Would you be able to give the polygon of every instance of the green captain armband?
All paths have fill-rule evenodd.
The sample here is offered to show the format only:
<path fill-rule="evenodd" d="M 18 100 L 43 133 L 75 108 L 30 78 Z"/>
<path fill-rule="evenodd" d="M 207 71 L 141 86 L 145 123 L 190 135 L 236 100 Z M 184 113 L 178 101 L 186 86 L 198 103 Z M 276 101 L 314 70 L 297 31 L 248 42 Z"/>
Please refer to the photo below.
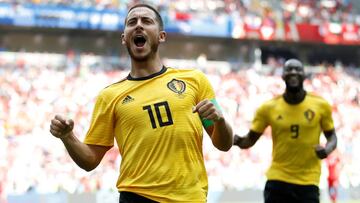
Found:
<path fill-rule="evenodd" d="M 204 127 L 205 128 L 206 128 L 215 124 L 214 123 L 212 120 L 204 119 L 202 117 L 201 121 L 202 119 L 202 123 Z M 218 111 L 219 110 L 221 113 L 221 108 L 219 104 L 218 103 L 215 98 L 211 99 L 210 98 L 210 102 L 214 104 Z"/>
<path fill-rule="evenodd" d="M 201 119 L 202 121 L 202 125 L 203 123 L 204 128 L 206 128 L 213 125 L 215 123 L 213 121 L 206 119 Z"/>

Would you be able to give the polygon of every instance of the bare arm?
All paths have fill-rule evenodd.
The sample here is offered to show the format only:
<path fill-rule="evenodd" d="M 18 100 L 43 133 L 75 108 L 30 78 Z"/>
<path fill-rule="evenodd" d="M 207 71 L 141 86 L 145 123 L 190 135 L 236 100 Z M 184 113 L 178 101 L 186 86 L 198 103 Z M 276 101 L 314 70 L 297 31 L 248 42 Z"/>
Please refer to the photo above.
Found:
<path fill-rule="evenodd" d="M 77 165 L 81 168 L 87 171 L 93 170 L 101 161 L 105 154 L 111 147 L 106 146 L 90 145 L 83 143 L 76 137 L 72 131 L 75 123 L 71 120 L 66 120 L 57 114 L 54 119 L 53 118 L 51 122 L 50 129 L 51 134 L 58 138 L 60 138 L 67 150 L 70 156 Z"/>
<path fill-rule="evenodd" d="M 87 171 L 90 171 L 94 169 L 98 166 L 105 154 L 111 147 L 95 145 L 91 145 L 85 144 L 79 141 L 77 137 L 71 132 L 71 135 L 65 137 L 61 139 L 67 150 L 70 156 L 77 165 L 81 168 Z"/>
<path fill-rule="evenodd" d="M 213 122 L 214 124 L 209 126 L 205 128 L 212 141 L 213 145 L 218 149 L 222 151 L 227 151 L 232 147 L 233 141 L 232 130 L 231 126 L 227 123 L 223 115 L 220 110 L 216 108 L 216 107 L 211 101 L 207 100 L 202 100 L 204 101 L 199 102 L 193 110 L 193 112 L 198 112 L 201 118 L 204 119 L 208 120 Z"/>
<path fill-rule="evenodd" d="M 246 149 L 252 147 L 257 141 L 262 134 L 263 133 L 258 133 L 251 130 L 247 133 L 247 135 L 243 137 L 241 137 L 237 135 L 234 136 L 234 144 L 242 149 Z"/>
<path fill-rule="evenodd" d="M 321 159 L 327 158 L 327 157 L 330 153 L 336 149 L 337 143 L 337 137 L 334 129 L 329 131 L 324 131 L 324 134 L 327 140 L 325 147 L 318 145 L 316 146 L 315 151 L 318 157 Z"/>
<path fill-rule="evenodd" d="M 233 138 L 232 137 L 232 129 L 231 127 L 222 116 L 219 120 L 215 121 L 213 126 L 210 126 L 206 128 L 207 133 L 210 135 L 212 142 L 216 148 L 222 151 L 228 151 L 231 147 L 233 143 L 232 142 Z"/>

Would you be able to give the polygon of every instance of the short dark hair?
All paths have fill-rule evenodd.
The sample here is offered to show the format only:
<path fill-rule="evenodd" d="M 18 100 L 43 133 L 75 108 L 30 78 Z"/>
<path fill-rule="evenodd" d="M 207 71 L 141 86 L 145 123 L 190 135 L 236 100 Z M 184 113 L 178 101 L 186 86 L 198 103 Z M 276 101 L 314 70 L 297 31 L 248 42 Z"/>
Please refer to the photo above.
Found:
<path fill-rule="evenodd" d="M 301 61 L 295 58 L 290 58 L 292 59 L 287 59 L 289 60 L 285 61 L 284 66 L 284 68 L 289 67 L 298 67 L 304 69 L 304 67 Z"/>
<path fill-rule="evenodd" d="M 129 9 L 127 15 L 125 19 L 125 24 L 126 26 L 126 22 L 128 15 L 130 12 L 132 10 L 139 7 L 144 7 L 148 8 L 154 12 L 156 16 L 156 20 L 158 21 L 160 30 L 164 30 L 164 24 L 161 16 L 157 10 L 157 9 L 152 6 L 148 4 L 140 3 L 141 4 L 136 4 Z"/>

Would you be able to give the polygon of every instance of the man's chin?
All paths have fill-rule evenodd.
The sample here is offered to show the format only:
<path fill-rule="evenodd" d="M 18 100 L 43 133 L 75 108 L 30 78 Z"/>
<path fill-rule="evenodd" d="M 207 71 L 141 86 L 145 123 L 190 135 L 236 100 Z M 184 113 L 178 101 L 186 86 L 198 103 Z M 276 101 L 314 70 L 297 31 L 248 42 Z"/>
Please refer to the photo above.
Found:
<path fill-rule="evenodd" d="M 155 53 L 157 52 L 157 46 L 154 45 L 151 49 L 150 51 L 142 50 L 141 52 L 137 52 L 133 50 L 128 47 L 127 46 L 128 52 L 129 54 L 132 59 L 139 62 L 143 62 L 149 60 L 151 58 L 155 57 Z"/>
<path fill-rule="evenodd" d="M 288 91 L 294 93 L 299 92 L 302 88 L 303 87 L 297 86 L 289 86 L 289 85 L 286 87 Z"/>
<path fill-rule="evenodd" d="M 133 60 L 141 62 L 146 61 L 148 58 L 148 56 L 133 56 L 133 58 L 132 56 Z"/>
<path fill-rule="evenodd" d="M 149 58 L 149 55 L 142 55 L 131 53 L 130 55 L 133 60 L 138 61 L 140 62 L 145 61 Z"/>

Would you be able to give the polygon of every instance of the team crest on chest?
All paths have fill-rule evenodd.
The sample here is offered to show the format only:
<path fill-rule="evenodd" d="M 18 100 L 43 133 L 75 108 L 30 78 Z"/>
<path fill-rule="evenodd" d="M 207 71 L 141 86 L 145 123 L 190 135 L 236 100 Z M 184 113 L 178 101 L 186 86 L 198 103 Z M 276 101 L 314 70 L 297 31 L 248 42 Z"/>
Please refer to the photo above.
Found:
<path fill-rule="evenodd" d="M 182 95 L 185 92 L 186 86 L 185 82 L 180 80 L 174 79 L 171 80 L 171 81 L 167 83 L 167 87 L 172 91 L 178 94 L 178 95 Z"/>
<path fill-rule="evenodd" d="M 305 111 L 304 114 L 305 118 L 309 121 L 307 122 L 311 122 L 315 116 L 315 112 L 310 109 L 309 109 Z"/>

